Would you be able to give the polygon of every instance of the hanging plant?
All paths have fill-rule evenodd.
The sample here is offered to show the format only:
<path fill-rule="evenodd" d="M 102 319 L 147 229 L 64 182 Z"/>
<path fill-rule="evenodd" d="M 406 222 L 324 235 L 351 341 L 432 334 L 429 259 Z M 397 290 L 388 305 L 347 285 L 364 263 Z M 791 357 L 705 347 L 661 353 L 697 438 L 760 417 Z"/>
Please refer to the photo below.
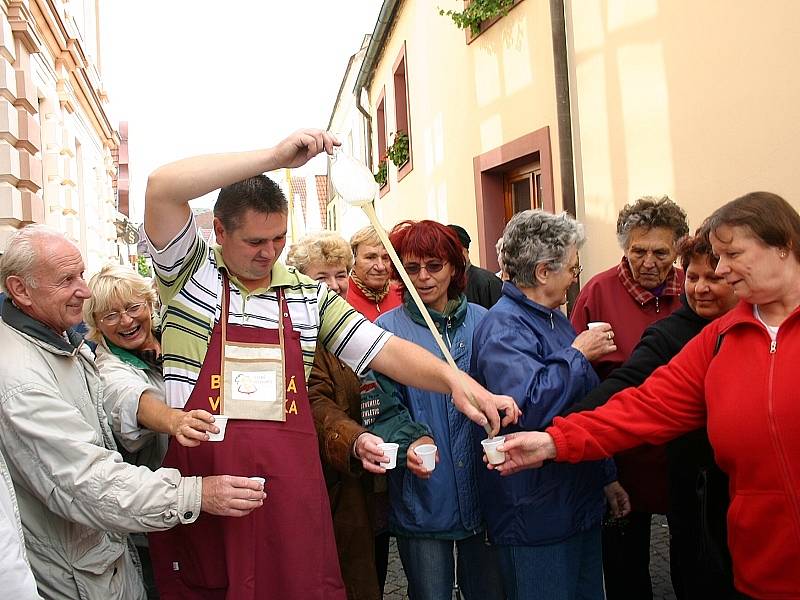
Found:
<path fill-rule="evenodd" d="M 147 262 L 146 256 L 139 255 L 137 259 L 137 270 L 139 274 L 143 277 L 152 277 L 152 271 L 150 266 Z"/>
<path fill-rule="evenodd" d="M 480 33 L 480 27 L 482 22 L 486 21 L 499 16 L 505 16 L 514 4 L 514 0 L 471 0 L 466 5 L 463 11 L 444 10 L 440 8 L 438 14 L 450 17 L 459 29 L 469 28 L 472 35 L 476 35 Z"/>
<path fill-rule="evenodd" d="M 374 174 L 376 182 L 382 187 L 386 184 L 387 181 L 388 167 L 386 158 L 383 158 L 379 163 L 378 167 L 378 171 Z"/>
<path fill-rule="evenodd" d="M 399 131 L 394 134 L 394 142 L 387 150 L 387 156 L 398 168 L 405 164 L 409 159 L 409 136 L 404 131 Z"/>

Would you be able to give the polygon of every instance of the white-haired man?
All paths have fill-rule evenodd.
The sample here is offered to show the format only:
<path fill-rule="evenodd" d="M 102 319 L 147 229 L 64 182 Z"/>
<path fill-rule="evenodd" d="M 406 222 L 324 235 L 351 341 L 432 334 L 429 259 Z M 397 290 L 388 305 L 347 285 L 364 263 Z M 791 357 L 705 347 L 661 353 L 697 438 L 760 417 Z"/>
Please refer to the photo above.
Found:
<path fill-rule="evenodd" d="M 0 370 L 0 448 L 8 463 L 8 470 L 15 489 L 28 556 L 41 596 L 56 599 L 144 599 L 145 595 L 137 562 L 132 555 L 126 532 L 161 530 L 196 520 L 201 511 L 230 516 L 244 516 L 260 506 L 265 496 L 260 485 L 244 477 L 182 477 L 175 469 L 150 470 L 124 463 L 115 445 L 102 400 L 102 384 L 90 351 L 70 328 L 81 322 L 83 302 L 91 295 L 83 277 L 84 265 L 79 249 L 56 230 L 34 224 L 12 234 L 0 263 L 0 280 L 6 292 L 0 325 L 0 346 L 5 350 Z"/>

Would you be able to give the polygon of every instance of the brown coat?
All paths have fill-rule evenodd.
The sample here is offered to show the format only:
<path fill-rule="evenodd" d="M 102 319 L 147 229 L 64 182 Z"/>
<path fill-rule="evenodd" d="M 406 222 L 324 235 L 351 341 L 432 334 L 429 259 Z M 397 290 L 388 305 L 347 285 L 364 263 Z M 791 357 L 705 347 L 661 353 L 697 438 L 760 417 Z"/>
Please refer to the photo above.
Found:
<path fill-rule="evenodd" d="M 374 478 L 362 470 L 361 463 L 351 454 L 356 437 L 367 430 L 361 425 L 360 384 L 354 372 L 324 348 L 323 344 L 318 344 L 314 363 L 309 380 L 309 397 L 319 441 L 324 473 L 328 490 L 340 565 L 349 600 L 380 600 L 381 595 L 375 561 L 373 512 Z"/>

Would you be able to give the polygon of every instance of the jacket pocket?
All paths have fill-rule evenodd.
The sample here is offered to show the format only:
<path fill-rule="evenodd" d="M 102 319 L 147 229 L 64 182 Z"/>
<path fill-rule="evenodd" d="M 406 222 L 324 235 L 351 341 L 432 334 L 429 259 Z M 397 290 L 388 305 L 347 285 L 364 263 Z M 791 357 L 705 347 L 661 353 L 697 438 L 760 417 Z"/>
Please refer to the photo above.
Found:
<path fill-rule="evenodd" d="M 207 589 L 226 588 L 228 584 L 224 537 L 222 531 L 222 517 L 204 513 L 193 523 L 177 527 L 172 531 L 177 532 L 179 543 L 177 550 L 180 557 L 180 577 L 187 586 Z"/>
<path fill-rule="evenodd" d="M 797 549 L 800 544 L 797 527 L 793 517 L 789 498 L 784 494 L 776 492 L 740 493 L 733 498 L 728 515 L 728 539 L 734 567 L 734 576 L 743 591 L 751 595 L 770 597 L 792 597 L 800 587 L 800 573 L 797 569 Z"/>
<path fill-rule="evenodd" d="M 126 555 L 127 543 L 124 537 L 120 539 L 108 533 L 96 532 L 96 535 L 87 536 L 79 542 L 78 548 L 85 551 L 72 562 L 72 574 L 81 599 L 89 600 L 100 595 L 113 598 L 120 597 L 126 579 L 130 578 L 135 567 L 129 556 Z"/>

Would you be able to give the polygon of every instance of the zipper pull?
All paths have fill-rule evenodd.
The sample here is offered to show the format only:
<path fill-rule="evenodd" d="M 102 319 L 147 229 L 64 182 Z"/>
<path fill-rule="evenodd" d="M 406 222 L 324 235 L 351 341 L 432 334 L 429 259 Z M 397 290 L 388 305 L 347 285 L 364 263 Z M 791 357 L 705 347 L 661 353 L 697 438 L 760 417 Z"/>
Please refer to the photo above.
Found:
<path fill-rule="evenodd" d="M 776 340 L 772 340 L 770 346 L 770 354 L 774 354 L 776 351 L 777 346 L 777 342 Z"/>
<path fill-rule="evenodd" d="M 549 316 L 551 329 L 552 330 L 554 329 L 554 325 L 553 314 L 552 311 Z"/>

